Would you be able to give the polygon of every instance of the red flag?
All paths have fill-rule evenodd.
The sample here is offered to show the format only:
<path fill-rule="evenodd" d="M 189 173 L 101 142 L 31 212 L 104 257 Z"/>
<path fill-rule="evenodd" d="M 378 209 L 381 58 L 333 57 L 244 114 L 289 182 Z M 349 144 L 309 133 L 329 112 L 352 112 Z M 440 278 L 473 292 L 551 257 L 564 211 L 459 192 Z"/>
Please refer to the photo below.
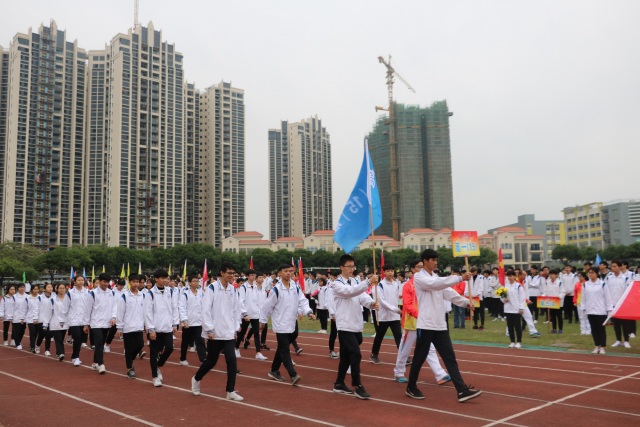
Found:
<path fill-rule="evenodd" d="M 254 269 L 253 256 L 252 258 L 251 256 L 250 261 L 249 269 L 253 270 Z"/>
<path fill-rule="evenodd" d="M 301 289 L 304 293 L 305 287 L 304 275 L 303 268 L 302 260 L 300 257 L 299 259 L 299 263 L 298 268 L 299 266 L 298 277 L 298 281 Z"/>
<path fill-rule="evenodd" d="M 630 285 L 628 286 L 620 299 L 616 304 L 614 309 L 608 317 L 627 320 L 640 320 L 640 281 L 635 281 Z"/>
<path fill-rule="evenodd" d="M 294 267 L 296 266 L 293 256 L 291 262 L 292 267 L 296 268 Z"/>
<path fill-rule="evenodd" d="M 202 276 L 202 283 L 203 287 L 207 285 L 206 284 L 209 278 L 208 274 L 207 263 L 206 258 L 205 261 Z"/>
<path fill-rule="evenodd" d="M 380 267 L 380 271 L 381 273 L 384 272 L 384 267 L 385 263 L 384 258 L 384 250 L 382 250 L 381 255 Z"/>
<path fill-rule="evenodd" d="M 503 259 L 502 250 L 500 247 L 498 256 L 499 268 L 499 282 L 503 287 L 505 283 L 505 275 L 504 264 Z"/>

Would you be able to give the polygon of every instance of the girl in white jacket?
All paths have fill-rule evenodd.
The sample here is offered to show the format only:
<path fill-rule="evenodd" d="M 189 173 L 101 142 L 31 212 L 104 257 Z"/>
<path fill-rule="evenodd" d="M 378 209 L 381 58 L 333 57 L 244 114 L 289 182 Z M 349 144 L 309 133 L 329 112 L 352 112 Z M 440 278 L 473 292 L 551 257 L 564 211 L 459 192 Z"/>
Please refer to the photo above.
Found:
<path fill-rule="evenodd" d="M 14 310 L 13 314 L 12 337 L 18 350 L 22 350 L 21 342 L 25 332 L 26 326 L 26 319 L 28 308 L 28 295 L 25 291 L 25 285 L 21 283 L 17 287 L 18 292 L 14 296 Z"/>
<path fill-rule="evenodd" d="M 16 289 L 15 285 L 9 285 L 7 288 L 6 295 L 2 299 L 0 306 L 0 317 L 3 321 L 3 338 L 5 346 L 9 345 L 8 339 L 9 329 L 12 323 L 13 316 L 15 303 L 15 297 Z M 12 340 L 11 345 L 15 345 L 13 339 Z"/>
<path fill-rule="evenodd" d="M 522 315 L 526 307 L 526 296 L 523 287 L 515 280 L 516 274 L 512 269 L 507 272 L 507 283 L 504 285 L 507 289 L 507 296 L 500 299 L 504 304 L 504 312 L 507 319 L 507 324 L 509 336 L 511 342 L 508 348 L 521 348 L 522 331 L 521 324 Z"/>
<path fill-rule="evenodd" d="M 36 341 L 38 334 L 37 326 L 39 323 L 39 310 L 40 306 L 38 298 L 39 296 L 39 285 L 33 285 L 30 290 L 30 293 L 28 299 L 28 308 L 27 313 L 26 320 L 29 330 L 29 341 L 30 345 L 29 348 L 31 352 L 35 354 Z"/>
<path fill-rule="evenodd" d="M 604 324 L 608 314 L 613 309 L 613 305 L 608 287 L 599 277 L 599 273 L 598 268 L 593 267 L 588 270 L 589 281 L 585 282 L 583 286 L 582 297 L 582 303 L 586 312 L 591 328 L 591 332 L 594 342 L 595 347 L 592 354 L 605 354 L 606 340 L 606 330 Z"/>
<path fill-rule="evenodd" d="M 56 354 L 59 361 L 63 361 L 65 356 L 64 353 L 64 340 L 68 326 L 67 316 L 68 316 L 70 298 L 67 295 L 67 289 L 65 283 L 58 283 L 55 287 L 56 294 L 52 296 L 50 309 L 45 315 L 44 320 L 44 329 L 52 332 L 56 348 Z"/>

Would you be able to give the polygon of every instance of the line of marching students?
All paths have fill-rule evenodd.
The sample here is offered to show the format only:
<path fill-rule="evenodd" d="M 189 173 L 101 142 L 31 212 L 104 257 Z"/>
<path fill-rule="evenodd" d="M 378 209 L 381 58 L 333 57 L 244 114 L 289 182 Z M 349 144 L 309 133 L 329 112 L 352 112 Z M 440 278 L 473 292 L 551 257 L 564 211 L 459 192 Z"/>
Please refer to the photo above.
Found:
<path fill-rule="evenodd" d="M 276 337 L 277 347 L 267 376 L 277 382 L 287 381 L 280 371 L 283 366 L 293 386 L 302 380 L 291 358 L 290 347 L 298 354 L 302 351 L 297 344 L 298 318 L 305 315 L 316 318 L 309 304 L 312 295 L 304 293 L 292 278 L 294 268 L 287 264 L 280 265 L 276 276 L 265 276 L 250 269 L 245 280 L 239 280 L 232 264 L 221 264 L 217 280 L 203 284 L 198 276 L 189 277 L 183 286 L 176 286 L 165 270 L 156 270 L 152 283 L 137 275 L 128 276 L 129 289 L 120 278 L 111 289 L 111 276 L 101 273 L 90 290 L 81 276 L 75 278 L 70 289 L 63 283 L 45 285 L 42 293 L 36 284 L 26 294 L 24 286 L 10 287 L 0 306 L 0 316 L 4 323 L 4 342 L 8 345 L 8 329 L 12 326 L 12 344 L 20 350 L 25 327 L 29 327 L 30 351 L 37 354 L 45 342 L 45 355 L 49 356 L 53 339 L 57 360 L 65 359 L 65 335 L 71 336 L 73 366 L 81 366 L 80 353 L 89 338 L 93 355 L 91 368 L 101 375 L 106 372 L 104 353 L 110 351 L 109 344 L 115 338 L 124 340 L 125 364 L 129 378 L 136 379 L 134 361 L 146 357 L 145 340 L 148 346 L 153 387 L 162 387 L 163 376 L 161 370 L 174 350 L 173 341 L 178 327 L 183 331 L 179 364 L 187 366 L 186 351 L 196 352 L 201 365 L 191 380 L 192 393 L 199 396 L 201 382 L 223 353 L 227 367 L 226 398 L 237 402 L 244 400 L 235 390 L 239 347 L 248 348 L 253 340 L 257 360 L 265 361 L 267 323 L 271 320 L 271 328 Z M 355 395 L 359 399 L 371 398 L 362 383 L 360 373 L 363 324 L 368 316 L 363 311 L 376 313 L 380 323 L 370 360 L 380 364 L 377 354 L 387 328 L 393 332 L 398 353 L 393 375 L 397 382 L 406 384 L 405 395 L 417 399 L 425 398 L 417 386 L 420 370 L 425 361 L 429 363 L 439 384 L 453 381 L 459 403 L 478 397 L 482 392 L 464 383 L 458 368 L 446 321 L 447 302 L 462 307 L 472 307 L 469 300 L 451 287 L 471 278 L 471 273 L 441 277 L 436 272 L 438 253 L 425 249 L 420 260 L 411 263 L 412 278 L 401 286 L 393 277 L 393 267 L 388 266 L 381 281 L 377 275 L 354 277 L 355 264 L 353 257 L 344 254 L 340 259 L 340 272 L 329 278 L 318 277 L 320 286 L 313 296 L 318 298 L 318 312 L 324 332 L 331 318 L 330 357 L 339 360 L 337 374 L 332 388 L 335 393 Z M 440 354 L 447 371 L 440 366 L 436 352 Z M 340 345 L 339 353 L 334 350 L 336 338 Z M 415 342 L 414 359 L 409 357 Z M 410 366 L 409 377 L 405 376 L 406 366 Z M 346 383 L 347 373 L 351 379 L 350 387 Z"/>

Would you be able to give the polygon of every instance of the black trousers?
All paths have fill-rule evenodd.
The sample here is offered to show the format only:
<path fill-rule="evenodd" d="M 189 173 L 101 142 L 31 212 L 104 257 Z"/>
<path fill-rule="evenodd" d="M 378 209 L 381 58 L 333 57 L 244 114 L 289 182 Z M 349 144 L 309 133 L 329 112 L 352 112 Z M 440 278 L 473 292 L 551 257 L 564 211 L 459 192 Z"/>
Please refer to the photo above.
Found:
<path fill-rule="evenodd" d="M 41 323 L 30 323 L 28 324 L 29 334 L 29 340 L 30 344 L 29 346 L 30 350 L 34 351 L 36 347 L 36 343 L 39 337 L 43 332 L 43 327 Z"/>
<path fill-rule="evenodd" d="M 180 361 L 186 360 L 186 356 L 188 348 L 192 342 L 195 344 L 197 354 L 200 362 L 203 363 L 206 358 L 206 349 L 204 341 L 202 337 L 202 326 L 190 326 L 182 329 L 182 340 L 180 350 Z"/>
<path fill-rule="evenodd" d="M 570 324 L 571 323 L 573 322 L 573 317 L 575 309 L 575 307 L 573 303 L 573 296 L 566 295 L 565 294 L 563 307 L 564 315 L 565 320 L 568 320 Z M 576 316 L 576 320 L 578 320 L 577 315 Z"/>
<path fill-rule="evenodd" d="M 317 313 L 319 321 L 321 326 L 321 330 L 327 330 L 328 320 L 329 313 L 327 309 L 317 309 Z"/>
<path fill-rule="evenodd" d="M 480 300 L 480 306 L 474 310 L 474 314 L 473 319 L 474 326 L 477 326 L 478 320 L 479 318 L 482 326 L 484 326 L 485 320 L 485 300 Z"/>
<path fill-rule="evenodd" d="M 562 330 L 563 328 L 563 318 L 562 309 L 550 309 L 549 312 L 550 316 L 550 320 L 552 323 L 552 329 Z"/>
<path fill-rule="evenodd" d="M 42 324 L 37 324 L 39 330 L 38 337 L 36 343 L 36 347 L 40 347 L 42 343 L 43 339 L 45 342 L 45 351 L 49 351 L 50 349 L 51 342 L 53 335 L 51 331 L 47 329 L 45 331 Z"/>
<path fill-rule="evenodd" d="M 295 339 L 294 336 L 295 333 L 276 333 L 277 343 L 277 348 L 271 369 L 272 372 L 278 371 L 283 364 L 291 378 L 297 375 L 292 363 L 289 347 Z"/>
<path fill-rule="evenodd" d="M 510 341 L 513 343 L 518 342 L 519 344 L 522 340 L 521 315 L 518 313 L 505 313 L 507 321 L 507 325 Z"/>
<path fill-rule="evenodd" d="M 402 335 L 401 323 L 399 319 L 395 321 L 380 321 L 377 329 L 373 344 L 372 351 L 372 355 L 378 355 L 382 342 L 387 331 L 390 328 L 393 334 L 396 345 L 396 347 L 399 347 Z"/>
<path fill-rule="evenodd" d="M 340 346 L 340 356 L 338 370 L 338 374 L 336 380 L 336 384 L 343 384 L 345 380 L 348 368 L 351 367 L 352 386 L 357 386 L 361 385 L 360 373 L 361 353 L 360 346 L 363 340 L 362 332 L 338 331 L 338 334 Z"/>
<path fill-rule="evenodd" d="M 371 311 L 369 308 L 363 307 L 363 320 L 364 322 L 368 322 Z"/>
<path fill-rule="evenodd" d="M 201 381 L 204 376 L 212 369 L 214 368 L 219 358 L 220 352 L 224 350 L 224 354 L 227 367 L 227 375 L 226 392 L 233 392 L 235 389 L 235 383 L 237 366 L 235 352 L 235 342 L 232 338 L 231 340 L 207 340 L 207 357 L 198 370 L 195 375 L 196 381 Z"/>
<path fill-rule="evenodd" d="M 591 333 L 596 347 L 606 347 L 606 328 L 603 324 L 608 316 L 604 315 L 594 315 L 590 314 L 587 316 L 591 329 Z"/>
<path fill-rule="evenodd" d="M 144 335 L 143 331 L 137 331 L 133 332 L 125 333 L 123 335 L 125 358 L 126 365 L 127 369 L 131 369 L 133 366 L 133 362 L 144 346 Z"/>
<path fill-rule="evenodd" d="M 9 329 L 12 322 L 10 321 L 12 320 L 4 320 L 3 323 L 3 341 L 8 341 L 9 333 Z"/>
<path fill-rule="evenodd" d="M 266 340 L 268 328 L 268 324 L 265 324 L 263 329 L 261 333 L 260 334 L 260 340 L 261 346 L 266 344 Z M 258 330 L 255 334 L 253 329 L 250 329 L 246 339 L 249 340 L 255 335 L 260 331 Z"/>
<path fill-rule="evenodd" d="M 64 341 L 66 333 L 66 330 L 55 330 L 50 332 L 52 332 L 52 333 L 56 349 L 56 354 L 57 356 L 62 355 L 64 355 Z"/>
<path fill-rule="evenodd" d="M 12 328 L 12 337 L 15 341 L 15 346 L 21 345 L 22 338 L 24 337 L 26 326 L 26 324 L 21 322 L 16 322 L 18 323 L 13 323 Z"/>
<path fill-rule="evenodd" d="M 630 322 L 634 322 L 620 319 L 612 318 L 617 342 L 618 341 L 629 341 L 629 334 L 631 333 L 630 329 Z M 14 322 L 14 331 L 16 324 Z M 18 343 L 16 340 L 16 346 Z"/>
<path fill-rule="evenodd" d="M 68 330 L 69 335 L 73 338 L 72 352 L 71 359 L 79 358 L 81 347 L 82 342 L 83 326 L 71 326 Z"/>
<path fill-rule="evenodd" d="M 117 331 L 117 328 L 114 324 L 111 328 L 110 327 L 106 336 L 105 343 L 109 346 L 112 342 L 114 338 Z"/>
<path fill-rule="evenodd" d="M 537 296 L 530 296 L 529 299 L 531 302 L 528 306 L 532 314 L 532 316 L 534 320 L 538 320 L 539 314 L 539 309 L 537 306 Z"/>
<path fill-rule="evenodd" d="M 242 321 L 241 330 L 237 337 L 236 342 L 236 349 L 239 349 L 245 338 L 245 335 L 250 326 L 250 328 L 254 339 L 254 343 L 256 350 L 256 352 L 260 352 L 259 326 L 259 319 L 251 319 L 248 321 Z M 249 339 L 247 336 L 247 340 Z"/>
<path fill-rule="evenodd" d="M 331 322 L 331 330 L 329 336 L 329 348 L 330 352 L 335 350 L 335 342 L 338 334 L 337 327 L 336 323 L 334 319 L 331 319 L 330 324 Z"/>
<path fill-rule="evenodd" d="M 448 330 L 433 330 L 417 329 L 417 338 L 413 361 L 411 366 L 408 384 L 408 388 L 416 388 L 417 383 L 421 368 L 426 360 L 431 345 L 432 343 L 445 365 L 447 371 L 458 393 L 467 389 L 460 373 Z"/>
<path fill-rule="evenodd" d="M 107 336 L 109 332 L 110 328 L 92 328 L 92 332 L 94 337 L 95 349 L 93 359 L 93 363 L 97 363 L 99 365 L 104 365 L 104 347 Z"/>
<path fill-rule="evenodd" d="M 153 378 L 157 378 L 157 368 L 163 366 L 173 351 L 173 332 L 156 332 L 156 340 L 150 340 L 150 364 Z M 158 356 L 161 353 L 159 360 Z"/>

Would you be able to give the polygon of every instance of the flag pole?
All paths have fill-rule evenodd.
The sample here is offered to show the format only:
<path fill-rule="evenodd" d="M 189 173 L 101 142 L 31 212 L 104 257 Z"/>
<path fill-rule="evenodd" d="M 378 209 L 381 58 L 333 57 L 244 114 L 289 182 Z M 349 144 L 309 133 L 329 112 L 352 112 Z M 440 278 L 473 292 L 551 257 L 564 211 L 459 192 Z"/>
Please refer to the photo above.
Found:
<path fill-rule="evenodd" d="M 374 222 L 373 217 L 372 200 L 371 193 L 370 174 L 369 167 L 370 161 L 368 147 L 368 141 L 365 137 L 364 143 L 365 149 L 365 153 L 367 165 L 367 193 L 369 208 L 369 215 L 371 231 L 372 247 L 372 253 L 373 269 L 374 275 L 377 275 L 375 243 Z M 378 304 L 378 294 L 377 283 L 374 289 L 375 296 L 374 300 L 375 304 Z M 379 326 L 378 316 L 376 314 L 376 327 Z"/>
<path fill-rule="evenodd" d="M 470 307 L 470 320 L 473 321 L 474 311 L 474 299 L 472 286 L 471 281 L 470 279 L 467 283 L 467 285 L 469 290 L 469 294 L 471 302 Z M 467 273 L 470 272 L 469 262 L 468 258 L 468 254 L 464 256 L 465 262 L 465 269 Z"/>

